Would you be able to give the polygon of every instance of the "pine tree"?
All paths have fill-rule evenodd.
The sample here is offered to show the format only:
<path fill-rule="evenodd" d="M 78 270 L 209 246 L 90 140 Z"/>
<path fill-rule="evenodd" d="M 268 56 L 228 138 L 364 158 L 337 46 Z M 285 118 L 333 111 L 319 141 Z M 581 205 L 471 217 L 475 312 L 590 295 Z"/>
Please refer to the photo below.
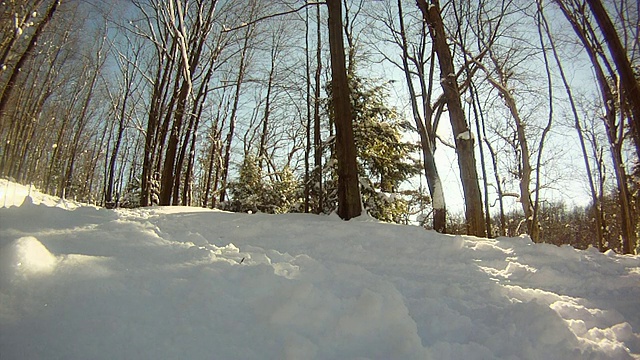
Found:
<path fill-rule="evenodd" d="M 231 191 L 232 199 L 224 208 L 231 211 L 242 212 L 249 212 L 247 211 L 257 212 L 259 208 L 263 203 L 263 196 L 265 192 L 265 186 L 263 182 L 261 169 L 258 165 L 258 161 L 256 157 L 251 155 L 247 155 L 244 160 L 239 170 L 239 176 L 238 180 L 228 185 Z"/>
<path fill-rule="evenodd" d="M 354 120 L 354 137 L 356 145 L 358 168 L 358 172 L 363 203 L 369 214 L 382 221 L 399 222 L 406 222 L 407 211 L 415 196 L 421 196 L 414 191 L 400 191 L 400 185 L 411 177 L 420 173 L 420 165 L 410 156 L 418 149 L 416 145 L 402 140 L 402 132 L 409 128 L 408 122 L 400 118 L 395 109 L 386 104 L 387 95 L 385 86 L 364 79 L 350 73 L 349 80 L 351 108 Z M 327 192 L 331 194 L 331 180 L 327 184 Z M 331 104 L 329 104 L 329 112 L 331 115 Z"/>
<path fill-rule="evenodd" d="M 270 180 L 262 175 L 262 170 L 259 165 L 257 156 L 247 155 L 244 160 L 242 165 L 239 170 L 239 175 L 237 180 L 229 184 L 229 188 L 231 193 L 231 200 L 224 207 L 226 210 L 238 212 L 259 212 L 275 214 L 304 210 L 300 208 L 303 201 L 303 189 L 300 182 L 288 166 L 277 173 L 274 180 Z"/>

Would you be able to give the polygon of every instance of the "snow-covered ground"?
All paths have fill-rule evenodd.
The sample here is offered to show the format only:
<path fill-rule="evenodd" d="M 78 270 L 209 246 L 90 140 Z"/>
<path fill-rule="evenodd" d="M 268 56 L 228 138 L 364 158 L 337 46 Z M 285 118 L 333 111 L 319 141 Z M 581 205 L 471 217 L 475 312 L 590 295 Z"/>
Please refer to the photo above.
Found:
<path fill-rule="evenodd" d="M 108 210 L 64 202 L 3 180 L 0 188 L 0 262 L 0 359 L 521 359 L 640 359 L 640 258 L 533 243 L 527 238 L 484 239 L 439 234 L 416 227 L 381 224 L 368 217 L 344 223 L 335 216 L 239 214 L 185 207 L 160 207 L 132 210 Z"/>

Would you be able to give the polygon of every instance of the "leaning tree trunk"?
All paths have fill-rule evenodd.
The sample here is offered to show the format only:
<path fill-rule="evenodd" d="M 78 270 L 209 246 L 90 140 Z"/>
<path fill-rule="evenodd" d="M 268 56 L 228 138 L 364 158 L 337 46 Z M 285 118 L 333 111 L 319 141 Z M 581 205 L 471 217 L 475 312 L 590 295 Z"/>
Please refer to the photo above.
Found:
<path fill-rule="evenodd" d="M 344 221 L 360 215 L 362 211 L 358 180 L 355 143 L 353 133 L 353 126 L 348 83 L 345 59 L 344 42 L 342 35 L 342 7 L 341 0 L 327 0 L 328 14 L 329 42 L 330 48 L 332 76 L 332 103 L 334 107 L 336 134 L 336 149 L 338 173 L 338 214 Z"/>
<path fill-rule="evenodd" d="M 424 0 L 416 0 L 425 21 L 429 25 L 429 29 L 439 61 L 441 76 L 441 84 L 447 103 L 451 125 L 453 130 L 465 201 L 465 212 L 468 234 L 478 236 L 486 236 L 486 229 L 482 206 L 482 201 L 478 178 L 474 149 L 474 139 L 466 121 L 460 98 L 460 93 L 455 74 L 453 59 L 446 39 L 446 35 L 438 1 L 434 0 L 429 4 Z"/>
<path fill-rule="evenodd" d="M 619 202 L 621 214 L 622 246 L 623 253 L 633 253 L 636 241 L 635 224 L 629 201 L 629 192 L 626 179 L 626 174 L 619 151 L 622 140 L 622 136 L 621 132 L 623 125 L 622 121 L 616 125 L 615 105 L 616 101 L 612 90 L 598 57 L 597 46 L 590 41 L 593 37 L 594 31 L 587 22 L 584 26 L 577 21 L 576 17 L 564 3 L 560 1 L 556 1 L 563 14 L 570 23 L 576 34 L 582 43 L 593 67 L 601 94 L 605 113 L 603 117 L 603 121 L 606 128 L 607 136 L 611 149 L 612 159 L 617 182 L 619 189 Z"/>
<path fill-rule="evenodd" d="M 26 61 L 31 55 L 38 42 L 38 39 L 51 20 L 61 1 L 59 0 L 55 0 L 51 5 L 42 21 L 38 25 L 27 47 L 20 57 L 13 69 L 8 81 L 2 90 L 0 97 L 0 121 L 5 112 L 8 101 L 14 89 L 18 77 Z"/>
<path fill-rule="evenodd" d="M 629 105 L 632 116 L 629 120 L 629 124 L 632 131 L 632 136 L 634 140 L 636 149 L 636 154 L 640 157 L 640 85 L 634 74 L 632 66 L 627 55 L 627 51 L 623 46 L 613 23 L 600 0 L 586 0 L 604 37 L 606 43 L 620 77 L 620 81 L 625 94 L 624 99 Z"/>

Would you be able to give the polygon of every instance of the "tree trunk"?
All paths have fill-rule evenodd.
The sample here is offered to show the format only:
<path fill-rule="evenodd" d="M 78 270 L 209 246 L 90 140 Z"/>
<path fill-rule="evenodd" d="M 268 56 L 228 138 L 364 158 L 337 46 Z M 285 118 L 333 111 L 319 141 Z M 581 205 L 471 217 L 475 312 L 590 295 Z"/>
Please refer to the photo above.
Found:
<path fill-rule="evenodd" d="M 598 55 L 596 51 L 596 45 L 591 43 L 587 35 L 587 31 L 591 32 L 592 29 L 587 29 L 579 24 L 574 15 L 562 2 L 556 1 L 564 15 L 571 24 L 576 34 L 582 43 L 592 64 L 601 93 L 604 109 L 603 121 L 606 128 L 607 136 L 610 146 L 616 179 L 619 189 L 619 202 L 621 214 L 622 242 L 622 251 L 625 253 L 633 253 L 636 241 L 635 226 L 629 200 L 629 192 L 626 177 L 626 172 L 623 165 L 620 153 L 622 142 L 622 131 L 623 125 L 622 121 L 616 125 L 616 118 L 614 105 L 616 101 L 601 64 L 598 60 Z"/>
<path fill-rule="evenodd" d="M 450 122 L 453 130 L 465 201 L 465 214 L 468 234 L 478 236 L 486 236 L 485 221 L 482 206 L 482 201 L 478 178 L 474 149 L 474 140 L 468 127 L 460 99 L 460 94 L 455 73 L 452 55 L 446 40 L 446 35 L 440 11 L 439 1 L 435 0 L 429 4 L 424 0 L 416 0 L 425 21 L 429 26 L 429 30 L 439 61 L 441 76 L 441 84 L 448 106 Z"/>
<path fill-rule="evenodd" d="M 254 27 L 251 24 L 247 29 L 241 54 L 238 73 L 235 90 L 234 98 L 230 116 L 229 129 L 225 142 L 225 150 L 222 167 L 219 202 L 224 202 L 226 198 L 226 190 L 229 171 L 231 147 L 235 130 L 236 119 L 240 96 L 241 86 L 244 80 L 246 58 L 248 50 L 249 40 L 252 35 Z"/>
<path fill-rule="evenodd" d="M 54 14 L 61 2 L 60 0 L 55 0 L 51 5 L 42 21 L 38 25 L 27 47 L 19 59 L 14 67 L 7 83 L 2 90 L 0 97 L 0 124 L 2 124 L 2 119 L 6 110 L 6 106 L 16 84 L 17 77 L 20 73 L 22 67 L 31 54 L 37 43 L 39 37 L 53 17 Z"/>
<path fill-rule="evenodd" d="M 483 187 L 485 195 L 484 199 L 485 221 L 487 233 L 486 236 L 489 238 L 493 237 L 491 221 L 489 200 L 488 193 L 488 185 L 489 185 L 484 152 L 481 141 L 479 145 L 483 183 Z M 480 106 L 480 102 L 477 94 L 477 90 L 471 79 L 471 75 L 469 75 L 470 85 L 469 84 L 470 96 L 472 99 L 472 105 L 475 118 L 476 128 L 476 133 L 480 139 L 483 135 L 481 128 L 481 122 L 484 124 L 482 109 L 478 109 Z"/>
<path fill-rule="evenodd" d="M 432 138 L 428 133 L 423 121 L 431 121 L 431 114 L 433 114 L 428 103 L 429 110 L 424 115 L 425 119 L 423 120 L 420 115 L 417 100 L 417 95 L 412 80 L 408 60 L 409 56 L 403 16 L 402 1 L 398 0 L 398 17 L 399 21 L 402 52 L 402 63 L 410 97 L 412 112 L 417 131 L 419 135 L 423 159 L 424 172 L 432 202 L 432 207 L 434 212 L 433 219 L 433 229 L 444 234 L 446 230 L 446 206 L 443 189 L 437 169 L 434 155 L 435 147 L 431 140 Z M 426 86 L 423 86 L 424 90 L 422 96 L 427 99 Z M 419 81 L 423 84 L 425 80 L 422 76 Z M 425 102 L 429 102 L 428 98 Z"/>
<path fill-rule="evenodd" d="M 353 124 L 345 59 L 344 43 L 342 31 L 342 7 L 341 0 L 327 0 L 328 14 L 329 42 L 330 48 L 332 76 L 332 103 L 334 107 L 336 134 L 336 149 L 338 173 L 338 214 L 344 221 L 361 215 L 362 211 L 357 170 L 356 151 L 353 133 Z"/>
<path fill-rule="evenodd" d="M 306 92 L 306 110 L 305 135 L 306 141 L 305 145 L 304 162 L 305 166 L 304 175 L 304 212 L 308 214 L 310 210 L 311 186 L 311 173 L 310 169 L 311 147 L 311 128 L 312 124 L 311 111 L 311 68 L 309 51 L 310 51 L 309 33 L 310 29 L 309 24 L 309 12 L 308 8 L 305 8 L 305 58 Z"/>
<path fill-rule="evenodd" d="M 502 68 L 498 60 L 491 53 L 491 58 L 495 66 L 495 70 L 498 75 L 499 80 L 489 77 L 490 72 L 487 71 L 488 80 L 494 87 L 501 94 L 506 106 L 515 122 L 517 140 L 521 155 L 519 178 L 520 201 L 525 217 L 528 233 L 534 242 L 538 242 L 538 226 L 533 222 L 534 210 L 530 194 L 530 189 L 532 169 L 530 161 L 530 153 L 525 132 L 525 125 L 521 118 L 516 102 L 511 90 L 508 86 L 506 77 Z"/>
<path fill-rule="evenodd" d="M 177 48 L 175 42 L 172 42 L 170 51 L 165 53 L 161 48 L 157 48 L 158 66 L 153 84 L 153 91 L 151 96 L 147 127 L 145 134 L 145 141 L 141 185 L 141 194 L 140 205 L 144 207 L 152 205 L 152 186 L 156 176 L 155 172 L 159 167 L 153 164 L 156 160 L 156 154 L 161 141 L 164 142 L 164 135 L 159 133 L 164 131 L 160 127 L 166 100 L 169 91 L 171 72 L 172 74 Z"/>
<path fill-rule="evenodd" d="M 116 161 L 124 132 L 124 127 L 127 101 L 130 90 L 130 84 L 127 82 L 125 90 L 122 108 L 120 114 L 116 139 L 109 162 L 107 187 L 105 193 L 105 206 L 108 208 L 113 208 L 117 206 L 117 200 L 113 199 L 115 173 L 116 167 Z"/>
<path fill-rule="evenodd" d="M 624 99 L 619 103 L 622 108 L 625 101 L 629 104 L 632 116 L 629 123 L 635 143 L 637 156 L 640 157 L 640 85 L 637 80 L 627 54 L 627 50 L 623 46 L 616 30 L 601 1 L 599 0 L 586 0 L 594 16 L 603 35 L 608 48 L 620 76 L 620 81 L 625 93 Z"/>
<path fill-rule="evenodd" d="M 319 214 L 323 212 L 323 205 L 324 199 L 322 179 L 322 144 L 321 135 L 320 102 L 320 94 L 322 66 L 321 45 L 320 7 L 317 7 L 316 19 L 317 23 L 317 27 L 316 32 L 317 36 L 316 53 L 316 62 L 314 98 L 314 170 L 313 174 L 314 184 L 313 188 L 317 194 L 317 204 L 316 213 Z"/>

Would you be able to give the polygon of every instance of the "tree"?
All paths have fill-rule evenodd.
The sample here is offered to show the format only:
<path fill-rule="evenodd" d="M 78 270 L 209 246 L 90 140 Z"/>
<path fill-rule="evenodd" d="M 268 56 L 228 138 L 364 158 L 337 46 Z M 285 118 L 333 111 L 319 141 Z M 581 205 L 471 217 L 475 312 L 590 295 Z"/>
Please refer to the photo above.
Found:
<path fill-rule="evenodd" d="M 405 11 L 402 0 L 398 0 L 395 9 L 391 3 L 384 7 L 384 11 L 374 8 L 371 15 L 385 26 L 381 35 L 376 34 L 372 45 L 383 58 L 394 65 L 403 72 L 416 131 L 419 135 L 424 175 L 427 181 L 427 187 L 432 200 L 433 216 L 432 228 L 439 232 L 446 232 L 446 207 L 445 196 L 435 159 L 436 143 L 436 132 L 444 104 L 444 97 L 439 97 L 432 103 L 432 99 L 436 60 L 432 53 L 433 48 L 428 49 L 428 31 L 418 8 L 416 14 Z M 400 51 L 400 61 L 388 53 L 388 47 L 378 45 L 390 43 L 396 46 Z M 384 16 L 376 15 L 384 12 Z"/>
<path fill-rule="evenodd" d="M 246 27 L 240 54 L 239 66 L 237 76 L 235 83 L 235 88 L 229 123 L 229 129 L 225 141 L 225 148 L 223 158 L 219 201 L 224 202 L 226 198 L 226 190 L 227 180 L 229 173 L 230 160 L 232 143 L 235 131 L 238 109 L 242 86 L 246 72 L 248 54 L 250 50 L 250 42 L 255 30 L 255 24 L 251 23 Z M 256 10 L 258 2 L 252 1 L 250 12 L 252 17 Z"/>
<path fill-rule="evenodd" d="M 424 20 L 428 25 L 434 48 L 438 58 L 441 76 L 440 81 L 446 101 L 450 120 L 453 129 L 458 162 L 465 200 L 465 214 L 468 230 L 468 234 L 478 236 L 486 236 L 486 229 L 482 206 L 482 200 L 479 186 L 474 149 L 474 139 L 466 121 L 460 97 L 460 92 L 453 61 L 449 47 L 438 0 L 428 3 L 424 0 L 418 0 L 417 3 L 423 15 Z"/>
<path fill-rule="evenodd" d="M 636 223 L 630 201 L 631 198 L 627 181 L 627 174 L 624 166 L 622 154 L 624 135 L 624 102 L 623 91 L 615 80 L 618 76 L 614 71 L 610 61 L 600 49 L 599 38 L 585 11 L 584 7 L 571 2 L 565 3 L 561 1 L 554 1 L 570 24 L 581 43 L 593 67 L 602 103 L 602 120 L 605 127 L 617 183 L 620 194 L 618 198 L 621 212 L 623 247 L 623 253 L 633 253 L 637 239 L 636 230 Z M 615 53 L 615 57 L 624 56 Z M 633 91 L 628 87 L 626 91 Z"/>
<path fill-rule="evenodd" d="M 32 54 L 39 38 L 53 17 L 61 2 L 60 0 L 54 0 L 51 3 L 43 19 L 38 24 L 26 48 L 20 56 L 17 62 L 12 68 L 8 81 L 3 86 L 0 96 L 0 125 L 4 122 L 3 117 L 10 97 L 16 85 L 17 79 L 26 61 Z M 4 46 L 2 58 L 0 62 L 0 71 L 4 72 L 6 65 L 6 60 L 13 47 L 13 44 L 23 31 L 23 27 L 18 27 L 12 38 L 13 40 Z M 32 12 L 27 12 L 25 18 L 19 26 L 24 26 L 28 17 L 30 17 Z M 36 9 L 40 3 L 37 2 Z"/>
<path fill-rule="evenodd" d="M 629 119 L 629 125 L 632 132 L 632 136 L 635 141 L 636 153 L 640 159 L 640 85 L 627 54 L 627 50 L 623 46 L 620 38 L 605 8 L 600 0 L 586 0 L 586 1 L 601 31 L 619 75 L 621 84 L 620 95 L 625 100 L 620 104 L 627 102 L 631 108 L 630 111 L 632 115 Z"/>
<path fill-rule="evenodd" d="M 401 185 L 412 177 L 420 173 L 420 165 L 411 157 L 418 148 L 415 144 L 402 140 L 402 133 L 410 129 L 408 123 L 403 119 L 399 117 L 396 109 L 388 106 L 386 102 L 388 95 L 384 85 L 377 84 L 373 81 L 361 78 L 355 72 L 356 68 L 355 64 L 351 68 L 353 73 L 348 74 L 351 112 L 353 114 L 354 134 L 357 155 L 358 173 L 360 181 L 360 188 L 365 208 L 369 214 L 380 220 L 399 223 L 404 222 L 410 198 L 418 198 L 419 194 L 412 191 L 404 191 L 400 189 Z M 328 104 L 330 116 L 334 118 L 332 89 L 329 89 L 330 99 Z"/>
<path fill-rule="evenodd" d="M 317 195 L 317 206 L 315 211 L 318 215 L 323 212 L 323 196 L 322 165 L 322 150 L 321 127 L 320 106 L 321 102 L 320 97 L 322 65 L 322 43 L 320 19 L 320 7 L 317 7 L 316 18 L 317 27 L 316 28 L 316 67 L 314 77 L 313 135 L 314 167 L 312 177 L 314 193 Z"/>
<path fill-rule="evenodd" d="M 355 143 L 353 133 L 353 118 L 349 98 L 349 88 L 347 74 L 342 27 L 342 7 L 341 0 L 327 0 L 329 18 L 328 22 L 329 32 L 329 41 L 331 57 L 332 89 L 332 102 L 335 113 L 336 143 L 336 151 L 338 171 L 338 214 L 344 221 L 360 215 L 362 211 L 358 180 Z"/>

